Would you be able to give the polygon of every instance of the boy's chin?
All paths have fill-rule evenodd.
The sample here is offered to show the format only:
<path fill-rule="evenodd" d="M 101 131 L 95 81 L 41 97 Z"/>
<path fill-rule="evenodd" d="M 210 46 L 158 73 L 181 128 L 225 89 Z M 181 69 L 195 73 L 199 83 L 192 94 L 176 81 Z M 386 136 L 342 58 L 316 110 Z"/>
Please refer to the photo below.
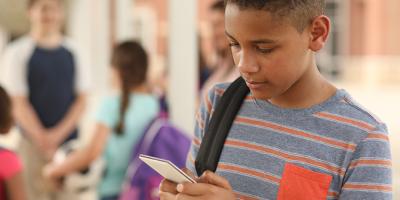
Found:
<path fill-rule="evenodd" d="M 272 95 L 267 93 L 268 92 L 264 92 L 256 91 L 251 90 L 251 94 L 253 98 L 262 100 L 266 100 L 267 101 L 272 98 Z"/>

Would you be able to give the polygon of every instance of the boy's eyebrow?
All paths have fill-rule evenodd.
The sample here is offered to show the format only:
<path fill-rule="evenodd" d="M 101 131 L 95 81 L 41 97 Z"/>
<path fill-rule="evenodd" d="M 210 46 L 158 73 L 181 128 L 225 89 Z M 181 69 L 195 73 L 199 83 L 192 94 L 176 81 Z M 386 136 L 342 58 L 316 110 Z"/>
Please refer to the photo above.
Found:
<path fill-rule="evenodd" d="M 225 30 L 225 33 L 229 38 L 234 39 L 236 39 L 231 35 Z"/>
<path fill-rule="evenodd" d="M 276 41 L 269 39 L 259 39 L 251 41 L 251 43 L 256 44 L 272 44 L 276 43 Z M 230 38 L 234 40 L 236 39 L 226 31 L 225 30 L 225 34 Z"/>
<path fill-rule="evenodd" d="M 251 43 L 256 44 L 272 44 L 276 43 L 276 41 L 268 39 L 261 39 L 257 40 L 251 41 Z"/>

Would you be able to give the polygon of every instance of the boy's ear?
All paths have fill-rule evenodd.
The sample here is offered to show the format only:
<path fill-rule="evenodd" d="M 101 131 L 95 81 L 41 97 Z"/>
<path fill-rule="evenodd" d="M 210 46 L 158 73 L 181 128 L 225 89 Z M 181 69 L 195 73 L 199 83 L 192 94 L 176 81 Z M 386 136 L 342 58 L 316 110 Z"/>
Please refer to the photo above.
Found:
<path fill-rule="evenodd" d="M 330 30 L 330 20 L 327 16 L 323 15 L 321 15 L 314 18 L 310 26 L 310 41 L 309 48 L 313 51 L 318 51 L 323 48 L 327 40 Z"/>

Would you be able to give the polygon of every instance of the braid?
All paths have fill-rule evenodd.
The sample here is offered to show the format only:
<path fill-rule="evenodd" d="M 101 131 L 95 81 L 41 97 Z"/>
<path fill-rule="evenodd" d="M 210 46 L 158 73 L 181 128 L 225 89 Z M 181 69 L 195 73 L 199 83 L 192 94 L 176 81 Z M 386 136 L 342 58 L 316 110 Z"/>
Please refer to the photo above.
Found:
<path fill-rule="evenodd" d="M 145 51 L 142 46 L 138 43 L 133 41 L 127 41 L 117 45 L 114 50 L 112 58 L 112 66 L 116 68 L 120 79 L 121 87 L 121 99 L 119 111 L 119 120 L 115 127 L 114 126 L 114 131 L 119 135 L 123 134 L 125 126 L 125 116 L 129 106 L 130 101 L 129 97 L 131 92 L 137 87 L 146 82 L 146 78 L 147 68 L 148 63 L 147 59 L 147 55 Z"/>
<path fill-rule="evenodd" d="M 122 90 L 121 99 L 121 103 L 119 111 L 119 122 L 118 122 L 116 127 L 115 130 L 118 135 L 120 135 L 122 134 L 124 130 L 125 120 L 125 114 L 127 109 L 129 105 L 130 88 L 127 80 L 121 80 Z"/>

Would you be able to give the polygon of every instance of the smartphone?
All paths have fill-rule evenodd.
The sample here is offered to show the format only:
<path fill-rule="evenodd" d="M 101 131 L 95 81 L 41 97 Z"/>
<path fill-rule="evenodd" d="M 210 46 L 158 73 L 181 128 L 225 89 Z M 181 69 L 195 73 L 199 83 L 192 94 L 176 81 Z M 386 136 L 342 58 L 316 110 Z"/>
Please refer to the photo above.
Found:
<path fill-rule="evenodd" d="M 167 179 L 176 183 L 182 183 L 186 182 L 195 183 L 197 182 L 191 178 L 191 177 L 181 170 L 178 167 L 168 160 L 163 159 L 146 155 L 140 154 L 139 157 L 140 159 L 157 172 L 162 176 Z"/>

